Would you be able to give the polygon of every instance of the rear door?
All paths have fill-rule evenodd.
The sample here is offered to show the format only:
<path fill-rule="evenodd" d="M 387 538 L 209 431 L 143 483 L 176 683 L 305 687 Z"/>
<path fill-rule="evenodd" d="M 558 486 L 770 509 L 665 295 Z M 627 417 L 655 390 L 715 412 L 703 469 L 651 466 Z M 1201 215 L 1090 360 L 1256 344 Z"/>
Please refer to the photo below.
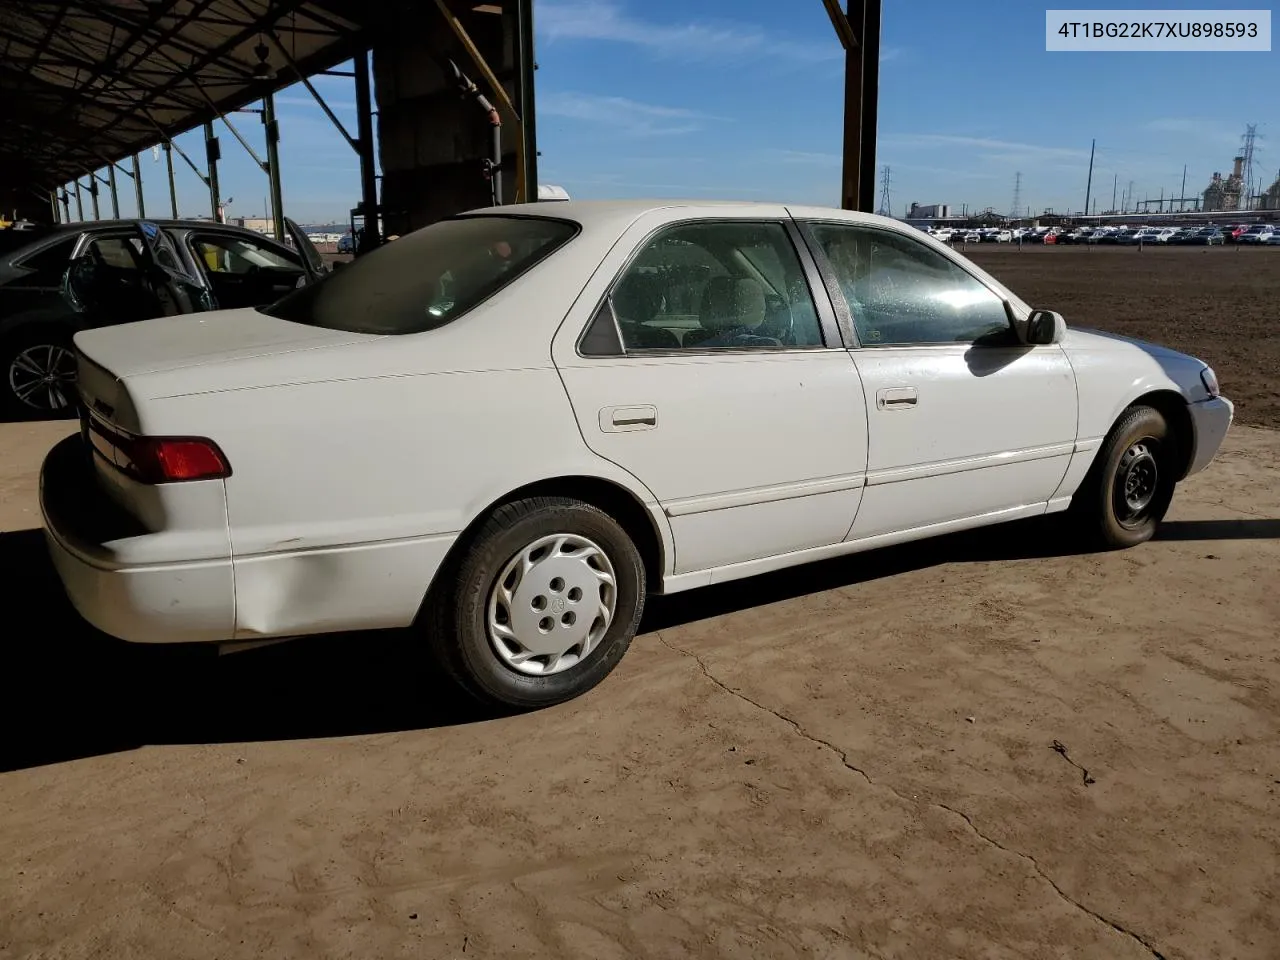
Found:
<path fill-rule="evenodd" d="M 866 459 L 866 419 L 856 368 L 841 344 L 832 311 L 808 254 L 783 209 L 727 217 L 721 209 L 652 212 L 631 227 L 594 275 L 557 336 L 553 351 L 585 440 L 595 452 L 630 472 L 652 491 L 668 517 L 675 542 L 674 573 L 687 574 L 840 543 L 848 533 L 860 499 Z"/>

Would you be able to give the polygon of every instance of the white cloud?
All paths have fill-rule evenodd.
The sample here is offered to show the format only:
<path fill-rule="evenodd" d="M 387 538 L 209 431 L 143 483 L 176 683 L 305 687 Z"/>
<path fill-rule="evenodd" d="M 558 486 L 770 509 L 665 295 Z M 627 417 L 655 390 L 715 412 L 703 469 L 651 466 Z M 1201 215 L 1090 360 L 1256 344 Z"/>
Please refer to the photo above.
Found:
<path fill-rule="evenodd" d="M 938 134 L 890 134 L 879 137 L 880 142 L 906 147 L 935 148 L 939 151 L 949 149 L 976 152 L 991 160 L 1035 159 L 1043 162 L 1088 160 L 1088 149 L 1048 146 L 987 138 Z"/>
<path fill-rule="evenodd" d="M 819 41 L 807 42 L 775 35 L 756 25 L 723 21 L 690 21 L 682 23 L 660 23 L 628 15 L 618 3 L 607 0 L 544 0 L 537 8 L 536 28 L 548 40 L 587 40 L 616 42 L 642 47 L 659 56 L 696 60 L 739 59 L 752 56 L 810 63 L 841 58 L 843 54 L 834 34 Z"/>
<path fill-rule="evenodd" d="M 539 96 L 538 109 L 539 115 L 561 117 L 594 125 L 611 127 L 614 131 L 636 136 L 673 135 L 694 132 L 703 128 L 706 122 L 725 119 L 690 109 L 648 104 L 624 98 L 564 91 L 544 93 Z"/>

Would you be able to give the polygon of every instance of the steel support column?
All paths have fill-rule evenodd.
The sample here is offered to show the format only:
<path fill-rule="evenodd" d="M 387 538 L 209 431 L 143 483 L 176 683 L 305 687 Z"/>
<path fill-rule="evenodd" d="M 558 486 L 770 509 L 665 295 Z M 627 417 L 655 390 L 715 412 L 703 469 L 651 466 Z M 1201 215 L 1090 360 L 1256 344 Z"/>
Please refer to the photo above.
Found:
<path fill-rule="evenodd" d="M 220 157 L 220 149 L 218 139 L 215 134 L 212 121 L 205 121 L 204 128 L 207 168 L 207 179 L 211 203 L 211 214 L 215 222 L 221 222 L 222 218 L 220 214 L 220 199 L 217 164 Z"/>
<path fill-rule="evenodd" d="M 52 221 L 55 225 L 61 223 L 61 214 L 56 191 L 49 191 L 49 201 L 51 205 Z"/>
<path fill-rule="evenodd" d="M 118 192 L 115 171 L 114 163 L 108 166 L 108 181 L 110 192 L 113 219 L 120 219 Z"/>
<path fill-rule="evenodd" d="M 376 248 L 381 243 L 376 172 L 369 56 L 365 50 L 354 56 L 354 79 L 358 130 L 356 142 L 359 157 L 361 186 L 361 207 L 364 218 L 364 227 L 357 252 L 362 254 Z"/>
<path fill-rule="evenodd" d="M 847 13 L 841 11 L 837 0 L 825 0 L 826 7 L 846 52 L 844 129 L 841 204 L 844 209 L 873 212 L 875 207 L 876 142 L 882 0 L 849 0 Z"/>
<path fill-rule="evenodd" d="M 163 145 L 164 153 L 165 151 L 171 211 L 171 215 L 173 219 L 178 219 L 178 209 L 172 153 L 172 145 L 170 141 L 166 140 Z"/>
<path fill-rule="evenodd" d="M 96 174 L 91 174 L 89 189 L 93 214 L 94 221 L 101 219 L 98 197 L 99 189 Z"/>
<path fill-rule="evenodd" d="M 534 34 L 533 0 L 518 0 L 516 14 L 516 39 L 520 69 L 517 90 L 517 106 L 521 123 L 524 193 L 523 200 L 536 202 L 538 195 L 537 156 L 536 143 L 532 142 L 531 131 L 536 130 L 535 101 L 535 72 L 536 68 Z"/>
<path fill-rule="evenodd" d="M 145 208 L 143 186 L 141 176 L 141 170 L 137 154 L 134 154 L 132 158 L 133 181 L 134 181 L 136 203 L 137 207 L 137 215 L 140 219 L 145 217 Z"/>
<path fill-rule="evenodd" d="M 64 185 L 60 191 L 60 200 L 65 214 L 64 223 L 68 223 L 72 222 L 70 207 L 70 196 Z"/>
<path fill-rule="evenodd" d="M 267 149 L 267 160 L 272 220 L 275 239 L 282 244 L 286 242 L 286 235 L 284 225 L 281 176 L 278 145 L 279 139 L 279 130 L 274 108 L 274 95 L 268 92 L 263 99 L 263 122 L 266 129 Z"/>
<path fill-rule="evenodd" d="M 77 220 L 81 222 L 85 220 L 83 205 L 81 184 L 78 177 L 75 179 L 75 194 L 77 213 Z"/>

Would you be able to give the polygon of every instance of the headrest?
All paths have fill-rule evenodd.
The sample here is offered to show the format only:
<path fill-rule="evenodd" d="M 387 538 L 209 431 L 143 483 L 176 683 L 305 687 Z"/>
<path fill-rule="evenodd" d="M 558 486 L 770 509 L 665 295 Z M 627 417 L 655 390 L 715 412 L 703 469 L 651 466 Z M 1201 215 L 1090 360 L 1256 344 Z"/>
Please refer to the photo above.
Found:
<path fill-rule="evenodd" d="M 756 329 L 766 320 L 766 303 L 763 285 L 759 281 L 749 278 L 716 277 L 709 280 L 702 296 L 700 324 L 703 329 L 714 334 L 737 328 Z"/>

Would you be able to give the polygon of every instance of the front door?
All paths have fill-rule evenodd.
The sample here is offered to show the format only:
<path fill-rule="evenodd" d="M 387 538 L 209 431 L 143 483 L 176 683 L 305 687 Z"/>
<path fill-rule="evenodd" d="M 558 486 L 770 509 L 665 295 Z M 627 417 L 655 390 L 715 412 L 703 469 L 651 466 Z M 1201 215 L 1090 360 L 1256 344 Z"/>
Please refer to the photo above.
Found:
<path fill-rule="evenodd" d="M 1065 474 L 1076 440 L 1077 400 L 1074 373 L 1059 345 L 1030 346 L 1020 342 L 1003 299 L 955 260 L 904 233 L 856 224 L 831 222 L 807 224 L 806 233 L 847 303 L 858 344 L 852 353 L 862 381 L 869 426 L 867 489 L 850 537 L 860 539 L 972 518 L 1035 512 L 1047 504 Z"/>
<path fill-rule="evenodd" d="M 866 461 L 865 416 L 856 369 L 839 342 L 829 301 L 819 309 L 802 256 L 780 209 L 778 221 L 736 219 L 692 220 L 662 224 L 672 215 L 652 214 L 633 227 L 596 274 L 557 338 L 555 355 L 585 440 L 595 452 L 631 472 L 654 494 L 669 520 L 675 545 L 674 573 L 690 573 L 842 542 L 856 513 Z"/>
<path fill-rule="evenodd" d="M 204 271 L 211 290 L 220 308 L 256 307 L 273 303 L 311 278 L 300 255 L 267 239 L 214 230 L 193 230 L 187 239 L 197 263 Z"/>

